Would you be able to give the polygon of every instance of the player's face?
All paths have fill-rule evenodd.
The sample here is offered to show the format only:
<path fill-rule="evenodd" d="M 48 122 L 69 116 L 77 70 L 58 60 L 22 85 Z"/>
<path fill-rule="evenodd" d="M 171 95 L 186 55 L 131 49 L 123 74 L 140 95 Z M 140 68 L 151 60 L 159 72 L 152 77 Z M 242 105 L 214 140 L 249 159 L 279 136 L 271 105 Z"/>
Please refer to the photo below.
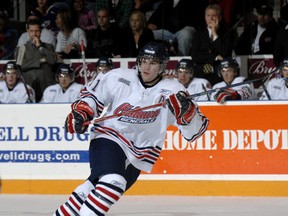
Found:
<path fill-rule="evenodd" d="M 141 76 L 144 82 L 150 82 L 152 81 L 158 76 L 160 68 L 160 64 L 159 61 L 151 58 L 142 58 L 140 66 Z"/>
<path fill-rule="evenodd" d="M 108 72 L 109 71 L 109 67 L 107 66 L 99 66 L 96 68 L 96 72 L 97 74 L 102 73 L 104 74 Z"/>
<path fill-rule="evenodd" d="M 59 84 L 63 89 L 67 89 L 69 86 L 71 81 L 71 77 L 67 74 L 59 74 L 58 76 Z"/>
<path fill-rule="evenodd" d="M 17 81 L 17 71 L 14 69 L 9 69 L 8 71 L 7 69 L 5 76 L 6 82 L 9 88 L 10 87 L 14 87 L 16 85 Z"/>
<path fill-rule="evenodd" d="M 224 81 L 228 84 L 230 85 L 234 79 L 235 77 L 235 73 L 233 68 L 229 67 L 224 67 L 226 68 L 222 68 L 221 73 L 222 76 Z"/>
<path fill-rule="evenodd" d="M 288 66 L 286 66 L 282 68 L 283 79 L 284 78 L 288 78 Z"/>
<path fill-rule="evenodd" d="M 179 68 L 177 71 L 177 75 L 179 82 L 183 84 L 185 86 L 189 83 L 192 77 L 191 70 L 186 68 L 185 69 L 183 68 Z"/>

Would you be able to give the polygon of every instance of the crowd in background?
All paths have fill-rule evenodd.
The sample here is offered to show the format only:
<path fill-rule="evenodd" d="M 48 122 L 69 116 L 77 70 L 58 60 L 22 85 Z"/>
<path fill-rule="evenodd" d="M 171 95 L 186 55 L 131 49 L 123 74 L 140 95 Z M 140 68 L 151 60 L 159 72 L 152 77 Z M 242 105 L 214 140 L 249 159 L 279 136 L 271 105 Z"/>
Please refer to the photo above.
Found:
<path fill-rule="evenodd" d="M 4 3 L 0 13 L 0 60 L 9 60 L 14 62 L 26 83 L 35 92 L 36 102 L 41 101 L 46 88 L 59 82 L 56 71 L 66 60 L 83 58 L 83 52 L 86 58 L 100 58 L 104 57 L 110 59 L 117 58 L 136 57 L 143 46 L 149 42 L 154 41 L 164 43 L 171 56 L 190 56 L 195 66 L 192 71 L 195 77 L 207 79 L 212 86 L 224 80 L 219 74 L 218 69 L 222 61 L 230 57 L 243 55 L 264 54 L 273 55 L 275 65 L 280 66 L 282 61 L 288 56 L 288 45 L 286 39 L 288 35 L 288 3 L 281 0 L 280 16 L 275 18 L 274 11 L 275 2 L 271 0 L 154 0 L 69 0 L 62 1 L 46 0 L 34 0 L 27 3 L 27 17 L 24 29 L 12 25 Z M 239 27 L 244 29 L 239 33 Z"/>

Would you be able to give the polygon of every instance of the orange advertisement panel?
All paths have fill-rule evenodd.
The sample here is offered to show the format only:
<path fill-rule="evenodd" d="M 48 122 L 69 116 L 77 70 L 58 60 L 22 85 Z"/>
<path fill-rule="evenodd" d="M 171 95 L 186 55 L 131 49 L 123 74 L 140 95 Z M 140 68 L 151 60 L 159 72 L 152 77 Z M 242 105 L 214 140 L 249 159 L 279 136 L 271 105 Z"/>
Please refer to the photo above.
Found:
<path fill-rule="evenodd" d="M 287 164 L 288 158 L 288 117 L 287 112 L 288 108 L 288 104 L 276 104 L 271 105 L 265 104 L 243 104 L 239 103 L 234 105 L 232 103 L 228 106 L 215 104 L 212 106 L 207 103 L 199 108 L 209 118 L 210 122 L 208 129 L 202 137 L 193 143 L 187 142 L 180 134 L 176 127 L 170 126 L 167 131 L 165 146 L 160 156 L 153 169 L 151 174 L 288 174 L 288 168 Z"/>

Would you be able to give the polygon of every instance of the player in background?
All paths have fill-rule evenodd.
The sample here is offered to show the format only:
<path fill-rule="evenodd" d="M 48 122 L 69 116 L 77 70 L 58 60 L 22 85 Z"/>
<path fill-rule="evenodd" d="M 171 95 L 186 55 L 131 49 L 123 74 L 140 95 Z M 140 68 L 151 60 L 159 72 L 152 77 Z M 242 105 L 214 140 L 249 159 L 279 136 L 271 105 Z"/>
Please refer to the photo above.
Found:
<path fill-rule="evenodd" d="M 277 77 L 272 79 L 268 82 L 267 89 L 268 94 L 264 91 L 260 97 L 260 100 L 268 100 L 270 96 L 271 101 L 272 100 L 287 100 L 288 98 L 288 58 L 287 58 L 282 61 L 282 62 L 279 69 L 279 74 L 280 72 L 281 77 Z"/>
<path fill-rule="evenodd" d="M 65 103 L 69 102 L 71 103 L 78 99 L 79 99 L 81 90 L 84 87 L 81 84 L 74 82 L 75 78 L 75 73 L 73 68 L 68 64 L 60 64 L 57 69 L 55 76 L 55 78 L 57 82 L 58 83 L 47 87 L 44 92 L 42 98 L 41 103 Z"/>
<path fill-rule="evenodd" d="M 4 73 L 3 80 L 0 80 L 0 103 L 34 103 L 35 101 L 35 93 L 33 89 L 29 86 L 23 82 L 20 68 L 16 63 L 15 61 L 8 61 L 5 66 L 4 71 Z"/>
<path fill-rule="evenodd" d="M 114 67 L 113 60 L 112 62 L 111 58 L 107 57 L 100 57 L 96 63 L 95 65 L 95 69 L 97 76 L 99 73 L 103 73 L 104 74 L 113 69 Z"/>
<path fill-rule="evenodd" d="M 251 100 L 256 99 L 256 94 L 254 89 L 253 84 L 244 84 L 231 88 L 227 88 L 223 90 L 217 91 L 212 94 L 211 99 L 215 99 L 218 103 L 223 104 L 227 101 L 230 100 Z M 220 62 L 220 66 L 218 72 L 219 76 L 222 77 L 223 81 L 215 84 L 212 89 L 215 89 L 227 86 L 238 83 L 244 82 L 246 79 L 245 77 L 239 76 L 240 72 L 240 68 L 238 62 L 234 59 L 229 57 Z"/>
<path fill-rule="evenodd" d="M 140 51 L 136 61 L 137 69 L 117 68 L 108 73 L 102 75 L 100 79 L 96 79 L 83 89 L 81 98 L 71 105 L 72 110 L 67 117 L 64 128 L 70 133 L 85 133 L 88 127 L 82 124 L 100 115 L 104 106 L 110 103 L 112 108 L 108 111 L 108 115 L 119 113 L 124 113 L 119 117 L 103 121 L 99 124 L 94 124 L 91 130 L 90 138 L 91 138 L 89 150 L 91 174 L 85 182 L 77 187 L 66 202 L 57 209 L 54 215 L 79 215 L 84 216 L 105 215 L 113 204 L 117 202 L 120 198 L 136 181 L 141 171 L 150 172 L 160 154 L 164 144 L 167 126 L 176 124 L 184 137 L 189 141 L 193 141 L 197 139 L 206 131 L 209 121 L 199 110 L 198 106 L 186 96 L 184 86 L 174 79 L 162 78 L 161 74 L 165 71 L 169 56 L 163 44 L 151 42 L 145 45 Z M 132 111 L 135 109 L 163 102 L 163 106 L 143 111 Z"/>
<path fill-rule="evenodd" d="M 205 91 L 210 90 L 212 87 L 209 81 L 205 79 L 201 78 L 197 78 L 193 76 L 195 71 L 195 66 L 194 62 L 190 59 L 182 59 L 177 63 L 176 68 L 176 72 L 178 80 L 178 81 L 184 85 L 188 93 L 191 95 Z M 204 101 L 210 100 L 210 98 L 207 93 L 207 95 L 204 95 L 194 98 L 195 101 L 205 100 Z"/>

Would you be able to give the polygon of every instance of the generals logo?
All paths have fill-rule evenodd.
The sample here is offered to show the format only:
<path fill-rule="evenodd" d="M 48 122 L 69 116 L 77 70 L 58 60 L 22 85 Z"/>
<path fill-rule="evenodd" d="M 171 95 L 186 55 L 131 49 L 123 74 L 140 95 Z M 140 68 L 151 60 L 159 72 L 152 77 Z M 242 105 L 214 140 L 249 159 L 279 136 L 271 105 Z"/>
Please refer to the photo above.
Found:
<path fill-rule="evenodd" d="M 160 112 L 160 109 L 153 110 L 147 111 L 140 111 L 142 110 L 136 111 L 141 107 L 134 107 L 130 104 L 129 103 L 125 103 L 121 105 L 116 109 L 115 108 L 114 114 L 124 113 L 123 114 L 123 116 L 122 116 L 117 120 L 120 121 L 135 124 L 146 124 L 151 123 L 155 121 Z M 133 109 L 133 113 L 132 111 Z"/>

